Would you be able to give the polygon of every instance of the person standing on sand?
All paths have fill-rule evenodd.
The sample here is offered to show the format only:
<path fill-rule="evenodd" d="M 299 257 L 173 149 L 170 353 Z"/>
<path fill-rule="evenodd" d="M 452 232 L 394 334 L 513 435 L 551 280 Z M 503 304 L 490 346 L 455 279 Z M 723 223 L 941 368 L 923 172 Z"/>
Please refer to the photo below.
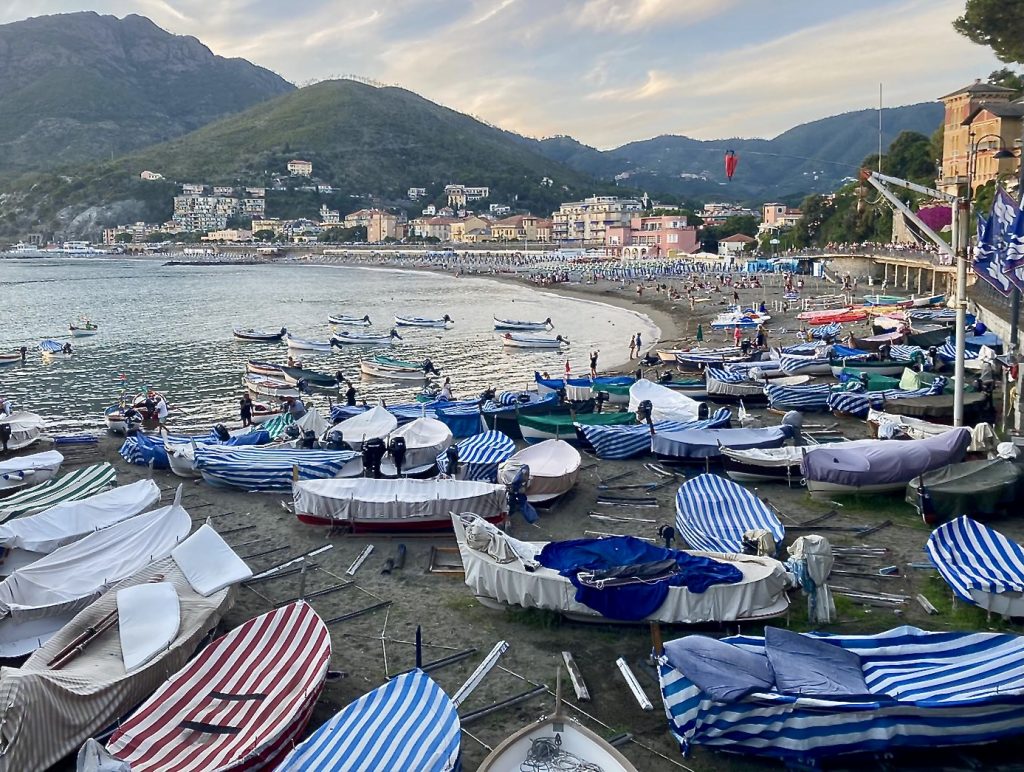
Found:
<path fill-rule="evenodd" d="M 251 397 L 248 393 L 244 393 L 240 400 L 240 416 L 243 427 L 247 427 L 252 425 L 252 416 L 253 402 Z"/>
<path fill-rule="evenodd" d="M 597 378 L 597 368 L 598 364 L 599 350 L 595 350 L 590 352 L 590 374 L 592 379 Z"/>
<path fill-rule="evenodd" d="M 756 337 L 755 344 L 758 349 L 764 349 L 767 345 L 767 333 L 763 325 L 759 325 Z"/>
<path fill-rule="evenodd" d="M 637 345 L 637 338 L 635 334 L 631 338 L 629 345 L 629 359 L 633 361 Z"/>
<path fill-rule="evenodd" d="M 169 408 L 165 399 L 162 395 L 160 395 L 156 404 L 156 413 L 159 429 L 167 430 L 166 423 L 169 411 Z"/>
<path fill-rule="evenodd" d="M 698 324 L 696 335 L 696 340 L 699 346 L 703 343 L 704 338 L 704 334 L 702 324 Z"/>
<path fill-rule="evenodd" d="M 734 338 L 734 345 L 738 347 L 740 343 L 742 335 L 739 324 L 734 327 L 733 340 Z"/>
<path fill-rule="evenodd" d="M 635 334 L 636 348 L 636 355 L 637 359 L 642 358 L 642 340 L 641 333 L 639 332 Z"/>

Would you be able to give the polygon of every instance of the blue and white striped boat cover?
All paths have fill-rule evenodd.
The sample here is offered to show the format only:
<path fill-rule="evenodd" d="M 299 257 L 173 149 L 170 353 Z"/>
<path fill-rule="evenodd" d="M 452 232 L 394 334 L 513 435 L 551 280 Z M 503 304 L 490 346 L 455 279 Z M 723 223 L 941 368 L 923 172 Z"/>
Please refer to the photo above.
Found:
<path fill-rule="evenodd" d="M 54 340 L 47 339 L 40 342 L 39 349 L 44 352 L 51 353 L 56 353 L 63 350 L 63 345 Z"/>
<path fill-rule="evenodd" d="M 195 468 L 201 472 L 207 481 L 249 491 L 287 491 L 291 489 L 293 465 L 298 467 L 300 480 L 334 478 L 347 463 L 361 454 L 351 451 L 326 451 L 290 448 L 233 448 L 221 446 L 197 446 L 195 453 Z"/>
<path fill-rule="evenodd" d="M 954 362 L 956 358 L 956 348 L 955 341 L 951 338 L 947 338 L 944 344 L 936 350 L 940 357 L 947 362 Z M 965 360 L 970 360 L 978 358 L 978 352 L 965 347 Z"/>
<path fill-rule="evenodd" d="M 917 356 L 921 357 L 925 356 L 925 352 L 921 347 L 913 345 L 895 344 L 890 347 L 890 357 L 894 360 L 905 361 L 909 362 Z"/>
<path fill-rule="evenodd" d="M 762 501 L 746 489 L 726 477 L 705 473 L 689 480 L 679 488 L 676 498 L 676 528 L 681 537 L 692 549 L 729 553 L 743 553 L 743 533 L 753 529 L 766 529 L 771 533 L 777 545 L 782 543 L 785 531 L 780 521 Z"/>
<path fill-rule="evenodd" d="M 827 338 L 836 338 L 842 332 L 842 325 L 838 323 L 833 323 L 811 328 L 809 331 L 812 337 L 818 340 L 823 340 Z"/>
<path fill-rule="evenodd" d="M 838 386 L 827 384 L 808 384 L 796 386 L 783 386 L 769 383 L 764 390 L 770 407 L 779 410 L 794 410 L 803 411 L 826 410 L 828 406 L 828 400 L 834 389 L 841 390 L 862 391 L 864 386 L 860 383 L 851 381 Z"/>
<path fill-rule="evenodd" d="M 163 437 L 141 434 L 127 437 L 119 450 L 121 457 L 130 464 L 146 466 L 153 460 L 154 469 L 170 469 Z M 176 435 L 168 434 L 167 440 L 176 443 L 184 443 L 193 442 L 197 445 L 219 445 L 227 447 L 235 447 L 263 445 L 271 441 L 270 433 L 254 426 L 254 431 L 232 437 L 226 442 L 222 442 L 212 430 L 206 435 Z"/>
<path fill-rule="evenodd" d="M 809 341 L 784 347 L 780 351 L 784 354 L 814 354 L 820 344 L 812 341 Z"/>
<path fill-rule="evenodd" d="M 663 656 L 659 662 L 661 690 L 671 729 L 685 754 L 694 744 L 812 764 L 817 759 L 853 753 L 879 752 L 900 747 L 957 746 L 989 742 L 1024 733 L 1024 638 L 1012 634 L 944 632 L 926 632 L 908 625 L 875 635 L 815 635 L 859 655 L 866 684 L 878 701 L 859 701 L 758 692 L 731 703 L 714 702 Z M 747 651 L 764 654 L 763 637 L 737 636 L 722 639 Z"/>
<path fill-rule="evenodd" d="M 811 356 L 804 356 L 785 354 L 781 354 L 779 361 L 780 369 L 789 374 L 798 374 L 806 370 L 814 369 L 829 368 L 829 358 L 819 358 Z"/>
<path fill-rule="evenodd" d="M 625 459 L 649 453 L 651 449 L 651 436 L 649 427 L 645 425 L 594 426 L 586 425 L 577 425 L 593 449 L 598 458 L 613 460 Z M 654 423 L 655 431 L 659 433 L 685 430 L 729 428 L 732 412 L 726 408 L 719 408 L 710 418 L 691 422 L 660 421 Z"/>
<path fill-rule="evenodd" d="M 457 772 L 460 768 L 460 722 L 455 706 L 445 692 L 420 669 L 398 676 L 345 707 L 296 747 L 277 768 L 277 772 L 374 772 L 406 770 L 418 772 Z"/>
<path fill-rule="evenodd" d="M 501 431 L 487 431 L 467 438 L 457 444 L 459 455 L 459 464 L 464 472 L 464 479 L 491 482 L 497 482 L 498 466 L 516 453 L 515 442 Z M 436 462 L 439 470 L 442 474 L 448 474 L 448 458 L 444 452 L 437 456 Z"/>
<path fill-rule="evenodd" d="M 734 371 L 710 367 L 705 370 L 705 380 L 714 380 L 725 383 L 740 383 L 748 381 L 748 373 L 740 371 Z"/>
<path fill-rule="evenodd" d="M 959 598 L 970 604 L 979 605 L 971 591 L 986 593 L 1024 593 L 1024 548 L 996 531 L 966 516 L 962 516 L 941 525 L 933 531 L 926 544 L 925 551 L 943 578 Z"/>
<path fill-rule="evenodd" d="M 759 361 L 741 362 L 730 362 L 724 364 L 724 370 L 728 372 L 738 372 L 746 374 L 753 370 L 759 370 L 763 373 L 767 373 L 778 372 L 781 368 L 778 360 L 757 360 Z"/>
<path fill-rule="evenodd" d="M 860 418 L 866 418 L 870 409 L 881 410 L 887 401 L 937 395 L 943 392 L 946 382 L 945 378 L 937 377 L 933 383 L 920 389 L 910 390 L 897 389 L 868 391 L 864 393 L 836 391 L 830 394 L 827 400 L 827 408 L 834 412 L 847 414 Z"/>

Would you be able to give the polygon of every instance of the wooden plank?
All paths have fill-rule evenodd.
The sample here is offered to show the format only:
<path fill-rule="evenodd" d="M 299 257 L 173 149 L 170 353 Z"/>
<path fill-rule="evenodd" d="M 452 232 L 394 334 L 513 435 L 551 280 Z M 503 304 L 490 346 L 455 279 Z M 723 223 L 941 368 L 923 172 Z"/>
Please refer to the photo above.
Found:
<path fill-rule="evenodd" d="M 579 701 L 590 701 L 591 697 L 581 672 L 570 651 L 562 651 L 561 654 L 566 667 L 577 698 Z"/>
<path fill-rule="evenodd" d="M 917 594 L 915 598 L 918 604 L 922 607 L 924 611 L 930 615 L 935 615 L 939 613 L 937 609 L 931 603 L 923 594 Z"/>
<path fill-rule="evenodd" d="M 616 660 L 616 664 L 626 683 L 636 700 L 641 709 L 645 711 L 653 710 L 653 705 L 641 686 L 624 658 L 621 657 Z"/>

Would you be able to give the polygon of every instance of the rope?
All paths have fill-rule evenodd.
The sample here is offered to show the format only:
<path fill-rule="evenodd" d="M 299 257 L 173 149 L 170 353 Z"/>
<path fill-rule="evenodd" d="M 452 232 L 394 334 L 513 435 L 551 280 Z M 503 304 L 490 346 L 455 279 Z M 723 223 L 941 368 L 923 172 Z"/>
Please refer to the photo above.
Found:
<path fill-rule="evenodd" d="M 544 737 L 531 740 L 531 746 L 526 759 L 520 766 L 521 772 L 602 772 L 602 768 L 562 749 L 560 735 L 552 737 Z"/>

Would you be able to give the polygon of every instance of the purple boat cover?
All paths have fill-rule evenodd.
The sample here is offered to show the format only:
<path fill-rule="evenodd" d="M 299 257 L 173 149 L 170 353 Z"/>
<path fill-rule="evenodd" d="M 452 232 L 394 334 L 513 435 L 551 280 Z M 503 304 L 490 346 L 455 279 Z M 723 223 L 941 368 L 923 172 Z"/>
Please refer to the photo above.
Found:
<path fill-rule="evenodd" d="M 971 440 L 970 430 L 962 427 L 926 439 L 902 441 L 898 440 L 862 440 L 807 449 L 802 462 L 802 471 L 805 479 L 855 487 L 908 482 L 915 477 L 931 470 L 962 461 Z"/>
<path fill-rule="evenodd" d="M 775 427 L 751 429 L 720 429 L 716 430 L 700 429 L 663 432 L 656 433 L 652 439 L 652 451 L 657 454 L 674 458 L 720 458 L 720 446 L 741 450 L 759 448 L 777 448 L 782 446 L 786 440 L 793 436 L 793 429 L 789 426 L 783 425 Z"/>

